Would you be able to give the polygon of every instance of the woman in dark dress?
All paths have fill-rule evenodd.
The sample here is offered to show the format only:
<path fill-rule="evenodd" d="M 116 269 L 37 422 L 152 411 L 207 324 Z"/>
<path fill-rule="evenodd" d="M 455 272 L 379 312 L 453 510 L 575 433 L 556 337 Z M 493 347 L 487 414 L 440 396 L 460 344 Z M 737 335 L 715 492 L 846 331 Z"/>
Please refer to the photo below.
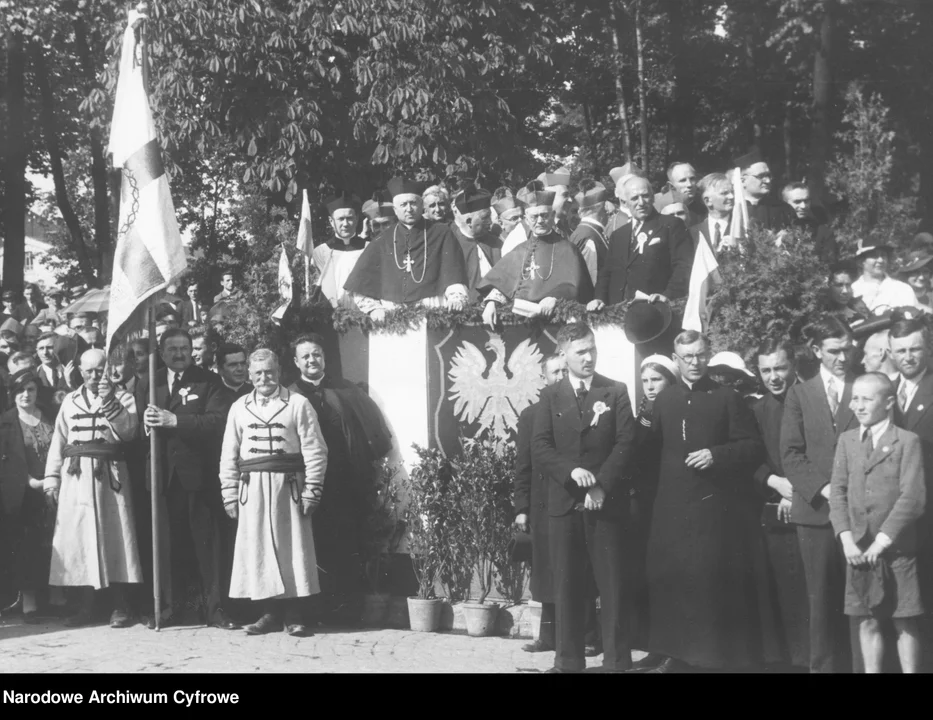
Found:
<path fill-rule="evenodd" d="M 14 406 L 0 416 L 0 493 L 3 516 L 2 520 L 4 564 L 11 569 L 14 587 L 20 595 L 15 603 L 3 613 L 21 611 L 26 622 L 33 622 L 38 616 L 38 593 L 48 587 L 54 517 L 54 510 L 47 506 L 43 490 L 46 458 L 54 429 L 52 421 L 37 407 L 38 381 L 32 369 L 22 369 L 11 378 L 10 397 Z"/>

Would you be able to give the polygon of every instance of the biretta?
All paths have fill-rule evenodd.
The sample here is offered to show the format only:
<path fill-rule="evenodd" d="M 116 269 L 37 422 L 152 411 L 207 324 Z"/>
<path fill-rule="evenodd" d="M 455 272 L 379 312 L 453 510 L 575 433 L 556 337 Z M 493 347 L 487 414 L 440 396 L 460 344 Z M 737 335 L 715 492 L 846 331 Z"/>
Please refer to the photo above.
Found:
<path fill-rule="evenodd" d="M 518 191 L 517 195 L 519 200 L 528 208 L 539 206 L 543 206 L 552 207 L 556 195 L 555 191 L 545 190 L 543 186 L 543 181 L 534 181 L 529 183 Z"/>
<path fill-rule="evenodd" d="M 366 201 L 361 208 L 363 212 L 372 219 L 389 216 L 394 216 L 394 208 L 392 204 L 391 199 L 385 191 L 376 191 L 373 195 L 372 199 Z"/>
<path fill-rule="evenodd" d="M 335 211 L 343 209 L 350 209 L 360 212 L 360 198 L 345 191 L 341 191 L 324 200 L 328 211 L 331 216 Z"/>
<path fill-rule="evenodd" d="M 500 217 L 505 213 L 512 209 L 524 207 L 524 202 L 513 196 L 505 196 L 494 202 L 492 206 Z"/>
<path fill-rule="evenodd" d="M 735 159 L 735 166 L 740 168 L 742 171 L 746 170 L 753 165 L 765 161 L 757 147 L 753 148 L 747 153 Z"/>
<path fill-rule="evenodd" d="M 571 174 L 569 168 L 561 167 L 552 172 L 545 172 L 539 175 L 537 180 L 542 182 L 547 187 L 560 186 L 569 186 Z"/>
<path fill-rule="evenodd" d="M 603 184 L 592 180 L 584 179 L 580 184 L 580 190 L 574 198 L 579 208 L 583 209 L 599 205 L 605 202 L 608 196 L 608 192 Z"/>
<path fill-rule="evenodd" d="M 609 172 L 610 177 L 616 185 L 622 180 L 632 176 L 644 177 L 644 171 L 639 167 L 633 163 L 627 161 L 623 166 L 612 168 Z"/>
<path fill-rule="evenodd" d="M 467 182 L 455 197 L 455 205 L 458 211 L 462 214 L 470 213 L 490 208 L 492 195 L 487 191 L 478 187 L 473 182 Z"/>
<path fill-rule="evenodd" d="M 389 193 L 393 199 L 400 195 L 412 194 L 420 197 L 425 189 L 425 184 L 419 181 L 398 177 L 394 177 L 389 181 L 387 186 Z"/>

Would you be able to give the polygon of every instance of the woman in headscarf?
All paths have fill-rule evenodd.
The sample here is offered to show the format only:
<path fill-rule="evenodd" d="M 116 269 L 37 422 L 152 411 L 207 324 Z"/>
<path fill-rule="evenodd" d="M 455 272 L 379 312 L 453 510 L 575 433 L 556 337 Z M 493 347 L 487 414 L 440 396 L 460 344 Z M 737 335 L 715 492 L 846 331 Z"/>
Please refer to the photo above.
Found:
<path fill-rule="evenodd" d="M 630 509 L 633 532 L 635 562 L 633 576 L 634 598 L 634 616 L 633 648 L 645 647 L 647 640 L 649 608 L 645 568 L 647 545 L 654 498 L 659 474 L 658 461 L 639 456 L 633 475 L 630 502 Z M 677 384 L 680 374 L 678 367 L 669 357 L 661 355 L 650 355 L 641 362 L 641 377 L 643 396 L 638 408 L 636 423 L 636 437 L 640 440 L 651 430 L 653 402 L 662 391 Z M 659 655 L 651 654 L 633 664 L 633 669 L 649 669 L 658 665 L 665 659 Z"/>
<path fill-rule="evenodd" d="M 2 511 L 3 550 L 6 562 L 11 569 L 14 587 L 18 592 L 17 601 L 3 612 L 22 612 L 25 622 L 35 622 L 39 615 L 38 594 L 48 587 L 54 517 L 54 510 L 47 505 L 43 489 L 46 459 L 54 430 L 54 424 L 37 405 L 39 382 L 33 370 L 25 367 L 11 377 L 10 395 L 14 406 L 0 417 L 0 507 Z M 61 593 L 55 593 L 56 600 Z"/>

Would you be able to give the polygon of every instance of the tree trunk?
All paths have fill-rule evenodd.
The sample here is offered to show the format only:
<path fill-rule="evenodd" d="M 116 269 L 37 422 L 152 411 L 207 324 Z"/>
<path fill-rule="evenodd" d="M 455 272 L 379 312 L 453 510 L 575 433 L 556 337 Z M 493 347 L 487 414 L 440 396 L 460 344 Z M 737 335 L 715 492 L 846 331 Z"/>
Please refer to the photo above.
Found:
<path fill-rule="evenodd" d="M 633 157 L 632 151 L 631 132 L 626 99 L 624 89 L 624 57 L 622 49 L 620 23 L 616 5 L 617 0 L 609 0 L 611 26 L 610 30 L 612 38 L 615 62 L 615 85 L 616 99 L 621 125 L 621 132 L 624 158 L 625 162 L 631 161 Z"/>
<path fill-rule="evenodd" d="M 814 58 L 813 75 L 813 118 L 811 127 L 810 160 L 808 177 L 811 197 L 815 203 L 820 203 L 825 193 L 825 175 L 831 142 L 830 114 L 833 99 L 832 56 L 835 15 L 835 0 L 823 0 L 822 5 L 823 14 L 820 27 L 820 41 Z"/>
<path fill-rule="evenodd" d="M 793 127 L 791 115 L 791 104 L 792 90 L 788 90 L 786 101 L 784 104 L 784 114 L 782 126 L 784 158 L 784 174 L 785 180 L 789 182 L 794 179 L 796 169 L 793 164 L 792 152 L 793 148 L 792 143 L 792 135 Z"/>
<path fill-rule="evenodd" d="M 35 43 L 33 51 L 36 81 L 39 89 L 41 104 L 41 118 L 46 147 L 49 155 L 55 188 L 56 200 L 72 240 L 82 275 L 86 284 L 91 288 L 99 285 L 92 265 L 81 225 L 68 197 L 63 166 L 54 107 L 54 98 L 42 47 Z"/>
<path fill-rule="evenodd" d="M 27 147 L 25 139 L 25 54 L 22 33 L 7 27 L 6 34 L 7 75 L 5 88 L 7 117 L 6 128 L 6 143 L 3 161 L 4 185 L 3 211 L 4 247 L 2 290 L 22 291 L 24 286 L 26 208 L 26 185 Z"/>
<path fill-rule="evenodd" d="M 748 115 L 749 123 L 751 128 L 750 132 L 751 144 L 761 147 L 763 134 L 760 116 L 761 112 L 760 90 L 755 55 L 755 47 L 756 39 L 749 33 L 745 38 L 745 45 L 746 67 L 752 92 L 751 105 Z"/>
<path fill-rule="evenodd" d="M 98 126 L 91 125 L 89 131 L 92 162 L 91 174 L 94 193 L 95 223 L 95 243 L 97 248 L 99 273 L 103 284 L 108 284 L 112 273 L 112 245 L 108 183 L 108 172 L 101 130 Z M 79 18 L 75 24 L 75 39 L 85 79 L 90 88 L 98 83 L 87 39 L 87 31 L 84 21 Z"/>
<path fill-rule="evenodd" d="M 919 166 L 920 173 L 919 194 L 919 208 L 921 212 L 921 224 L 920 229 L 929 232 L 933 227 L 933 83 L 927 78 L 922 87 L 922 95 L 918 91 L 916 114 L 913 121 L 920 149 Z M 933 32 L 933 3 L 920 3 L 916 11 L 916 17 L 918 24 L 916 53 L 919 67 L 929 67 L 933 59 L 933 44 L 929 43 L 930 32 Z"/>
<path fill-rule="evenodd" d="M 640 126 L 641 154 L 643 166 L 646 175 L 650 175 L 649 130 L 647 104 L 647 90 L 644 63 L 644 46 L 642 29 L 641 0 L 635 0 L 635 22 L 637 57 L 638 82 L 640 113 Z"/>
<path fill-rule="evenodd" d="M 583 102 L 582 106 L 586 146 L 591 160 L 590 174 L 597 178 L 600 174 L 599 169 L 599 162 L 597 150 L 597 145 L 593 136 L 592 128 L 591 113 L 589 103 Z"/>
<path fill-rule="evenodd" d="M 665 0 L 664 10 L 668 18 L 669 28 L 668 48 L 671 54 L 673 87 L 671 137 L 672 148 L 667 157 L 668 162 L 693 160 L 695 149 L 694 145 L 693 124 L 695 106 L 693 74 L 684 29 L 685 23 L 684 16 L 689 10 L 689 4 L 684 0 Z"/>

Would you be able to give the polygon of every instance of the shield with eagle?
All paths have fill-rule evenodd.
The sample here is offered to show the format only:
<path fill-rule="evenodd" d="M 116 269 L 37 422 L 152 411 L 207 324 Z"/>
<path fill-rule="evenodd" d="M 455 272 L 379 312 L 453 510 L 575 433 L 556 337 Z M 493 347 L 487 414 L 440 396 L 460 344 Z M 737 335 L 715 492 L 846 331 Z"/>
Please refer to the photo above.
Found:
<path fill-rule="evenodd" d="M 500 334 L 480 325 L 462 325 L 453 329 L 428 332 L 429 429 L 431 445 L 450 455 L 459 454 L 461 439 L 488 439 L 498 443 L 514 441 L 519 416 L 523 410 L 536 401 L 545 384 L 541 366 L 542 361 L 556 350 L 556 326 L 535 328 L 524 325 L 506 326 Z"/>

